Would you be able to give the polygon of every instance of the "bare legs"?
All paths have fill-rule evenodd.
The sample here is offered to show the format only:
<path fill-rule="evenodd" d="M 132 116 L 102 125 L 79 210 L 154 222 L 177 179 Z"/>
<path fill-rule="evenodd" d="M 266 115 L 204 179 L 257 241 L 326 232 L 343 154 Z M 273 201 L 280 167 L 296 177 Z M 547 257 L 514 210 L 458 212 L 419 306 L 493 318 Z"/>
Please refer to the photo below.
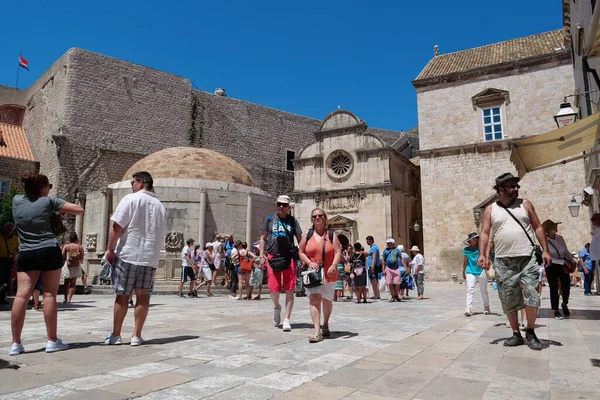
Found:
<path fill-rule="evenodd" d="M 66 282 L 68 281 L 69 282 L 68 287 L 68 294 L 66 295 L 67 303 L 70 303 L 75 292 L 77 278 L 73 278 L 71 279 L 65 280 L 65 293 L 67 293 L 67 286 Z"/>
<path fill-rule="evenodd" d="M 294 303 L 294 290 L 285 292 L 286 296 L 286 300 L 285 305 L 286 307 L 284 319 L 290 319 Z M 280 293 L 271 291 L 270 294 L 273 304 L 276 309 L 281 307 L 280 303 L 279 298 Z"/>
<path fill-rule="evenodd" d="M 18 282 L 18 290 L 14 300 L 11 315 L 11 319 L 12 339 L 13 343 L 21 343 L 21 334 L 23 329 L 27 304 L 35 284 L 41 271 L 29 271 L 27 272 L 18 272 L 17 276 Z M 57 341 L 57 312 L 56 299 L 61 273 L 61 269 L 50 271 L 41 272 L 44 283 L 43 289 L 44 293 L 44 317 L 46 325 L 48 340 Z"/>
<path fill-rule="evenodd" d="M 311 294 L 309 300 L 309 305 L 311 317 L 313 322 L 314 330 L 314 335 L 316 336 L 320 334 L 320 318 L 322 299 L 322 294 Z"/>
<path fill-rule="evenodd" d="M 133 336 L 137 337 L 141 337 L 143 325 L 144 325 L 149 309 L 149 301 L 150 299 L 149 290 L 136 290 L 136 302 L 134 312 L 135 327 L 134 328 Z M 117 295 L 115 300 L 114 309 L 114 316 L 112 337 L 121 336 L 121 329 L 128 310 L 128 302 L 131 295 Z"/>
<path fill-rule="evenodd" d="M 112 334 L 114 338 L 121 335 L 121 331 L 122 325 L 128 310 L 128 304 L 130 295 L 116 295 L 113 313 L 114 317 L 113 324 L 113 330 Z"/>
<path fill-rule="evenodd" d="M 527 318 L 527 329 L 534 329 L 538 310 L 538 307 L 529 306 L 525 306 L 525 310 Z M 506 316 L 511 326 L 512 330 L 517 332 L 519 331 L 518 316 L 518 312 L 514 312 Z"/>

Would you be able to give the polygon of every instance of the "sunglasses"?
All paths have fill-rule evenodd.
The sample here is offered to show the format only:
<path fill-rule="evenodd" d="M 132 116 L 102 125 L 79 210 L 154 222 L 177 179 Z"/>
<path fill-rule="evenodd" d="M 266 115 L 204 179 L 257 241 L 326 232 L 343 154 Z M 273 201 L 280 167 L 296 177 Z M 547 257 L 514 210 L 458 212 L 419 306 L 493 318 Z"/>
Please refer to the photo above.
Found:
<path fill-rule="evenodd" d="M 276 203 L 277 207 L 286 207 L 290 205 L 286 203 Z"/>
<path fill-rule="evenodd" d="M 47 185 L 49 189 L 52 189 L 53 187 L 53 183 L 52 185 L 51 183 Z"/>
<path fill-rule="evenodd" d="M 131 180 L 130 183 L 132 187 L 136 182 L 140 182 L 137 180 Z"/>
<path fill-rule="evenodd" d="M 507 189 L 519 189 L 520 187 L 520 185 L 516 184 L 513 184 L 509 185 L 505 185 L 504 188 Z"/>
<path fill-rule="evenodd" d="M 312 215 L 312 219 L 322 218 L 321 219 L 325 216 L 323 214 L 315 214 L 317 215 Z"/>

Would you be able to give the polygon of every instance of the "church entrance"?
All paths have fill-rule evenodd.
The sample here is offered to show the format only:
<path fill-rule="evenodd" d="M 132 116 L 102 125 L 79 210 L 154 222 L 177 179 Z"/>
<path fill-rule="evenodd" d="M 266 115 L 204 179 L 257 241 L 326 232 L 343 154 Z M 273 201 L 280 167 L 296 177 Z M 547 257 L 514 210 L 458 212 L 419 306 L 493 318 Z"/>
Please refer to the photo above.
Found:
<path fill-rule="evenodd" d="M 349 238 L 344 234 L 338 234 L 338 240 L 339 240 L 342 247 L 343 248 L 347 247 L 349 243 Z"/>

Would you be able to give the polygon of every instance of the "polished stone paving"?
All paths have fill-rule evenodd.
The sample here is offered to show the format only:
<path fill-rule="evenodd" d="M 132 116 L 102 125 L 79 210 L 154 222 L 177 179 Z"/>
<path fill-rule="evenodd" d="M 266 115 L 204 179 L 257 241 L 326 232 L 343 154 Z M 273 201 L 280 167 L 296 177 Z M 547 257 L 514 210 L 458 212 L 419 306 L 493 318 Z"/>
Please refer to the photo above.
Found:
<path fill-rule="evenodd" d="M 59 305 L 59 336 L 72 347 L 67 351 L 46 355 L 42 312 L 28 310 L 23 337 L 26 353 L 13 358 L 7 355 L 10 344 L 10 313 L 8 307 L 0 308 L 0 399 L 123 399 L 130 398 L 153 399 L 320 399 L 597 399 L 600 376 L 600 296 L 584 297 L 581 289 L 573 288 L 571 304 L 572 317 L 561 321 L 550 318 L 548 292 L 545 286 L 537 333 L 545 348 L 537 353 L 524 346 L 509 349 L 501 344 L 511 333 L 500 310 L 497 294 L 490 288 L 493 315 L 484 316 L 480 307 L 470 319 L 464 316 L 465 286 L 458 284 L 426 283 L 426 300 L 397 303 L 374 301 L 369 304 L 335 303 L 331 322 L 332 338 L 317 344 L 308 344 L 311 325 L 306 298 L 297 298 L 292 320 L 293 332 L 286 333 L 271 324 L 272 306 L 270 300 L 237 301 L 224 297 L 181 299 L 171 296 L 154 296 L 144 333 L 146 344 L 140 347 L 120 346 L 106 346 L 101 343 L 110 330 L 112 321 L 112 296 L 76 296 L 72 306 Z M 124 327 L 124 337 L 131 335 L 133 318 L 131 309 Z M 475 306 L 482 306 L 477 296 Z"/>

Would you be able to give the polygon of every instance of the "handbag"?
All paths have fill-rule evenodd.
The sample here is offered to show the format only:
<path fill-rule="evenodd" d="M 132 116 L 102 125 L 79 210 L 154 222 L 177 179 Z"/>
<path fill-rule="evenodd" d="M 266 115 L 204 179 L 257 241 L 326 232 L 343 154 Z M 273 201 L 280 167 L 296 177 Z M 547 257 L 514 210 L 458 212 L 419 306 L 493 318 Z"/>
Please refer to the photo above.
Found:
<path fill-rule="evenodd" d="M 308 288 L 312 288 L 320 286 L 325 282 L 324 273 L 324 266 L 326 245 L 327 239 L 327 235 L 323 235 L 322 258 L 322 263 L 318 264 L 320 269 L 317 271 L 310 269 L 308 266 L 303 268 L 301 275 L 302 275 L 302 281 L 304 286 Z"/>
<path fill-rule="evenodd" d="M 61 215 L 58 213 L 54 212 L 51 214 L 50 221 L 51 229 L 53 233 L 57 236 L 62 234 L 66 232 L 67 230 L 63 223 Z"/>
<path fill-rule="evenodd" d="M 253 259 L 252 261 L 247 253 L 245 256 L 241 258 L 240 263 L 240 270 L 247 273 L 252 272 L 253 266 Z"/>
<path fill-rule="evenodd" d="M 563 267 L 564 272 L 567 274 L 573 273 L 575 272 L 577 268 L 575 264 L 571 262 L 571 260 L 567 258 L 563 258 L 564 262 Z M 560 253 L 557 248 L 552 242 L 548 241 L 549 244 L 552 245 L 559 255 L 560 257 Z"/>
<path fill-rule="evenodd" d="M 494 280 L 496 276 L 495 270 L 493 266 L 490 266 L 490 268 L 485 270 L 486 275 L 488 280 Z"/>
<path fill-rule="evenodd" d="M 529 235 L 525 228 L 517 218 L 505 207 L 504 207 L 498 200 L 497 205 L 505 209 L 508 214 L 514 219 L 523 230 L 525 233 L 528 239 L 533 247 L 535 257 L 538 265 L 542 265 L 543 263 L 542 251 L 540 246 L 535 244 L 531 237 Z"/>
<path fill-rule="evenodd" d="M 288 269 L 290 265 L 290 260 L 284 257 L 274 257 L 270 259 L 269 258 L 268 262 L 273 272 L 280 272 Z"/>
<path fill-rule="evenodd" d="M 344 273 L 346 274 L 350 274 L 351 272 L 351 265 L 349 264 L 345 264 L 344 267 Z"/>

